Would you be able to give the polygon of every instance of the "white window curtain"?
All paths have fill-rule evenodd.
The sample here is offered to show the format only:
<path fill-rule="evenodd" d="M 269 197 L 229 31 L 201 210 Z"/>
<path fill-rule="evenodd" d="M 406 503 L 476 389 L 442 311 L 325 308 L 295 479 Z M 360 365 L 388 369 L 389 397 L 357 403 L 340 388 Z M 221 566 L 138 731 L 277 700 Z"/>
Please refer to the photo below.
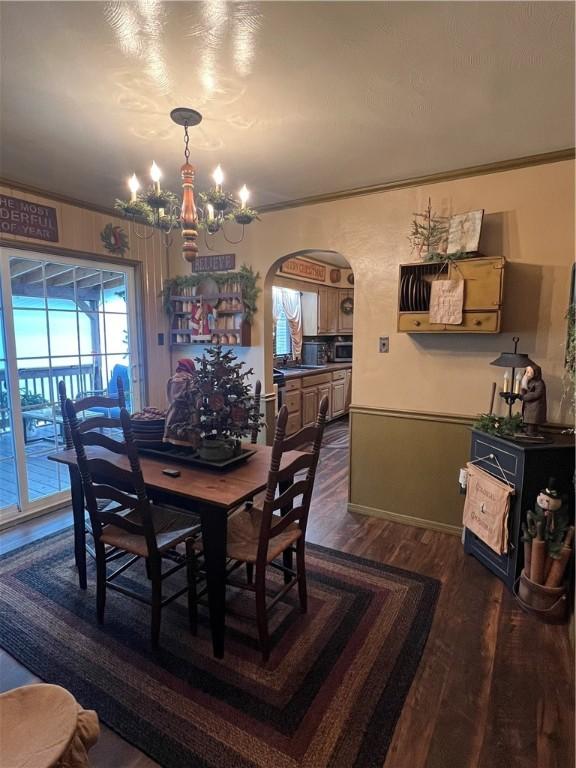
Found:
<path fill-rule="evenodd" d="M 285 288 L 274 287 L 273 294 L 273 313 L 274 321 L 276 321 L 280 313 L 280 308 L 283 309 L 289 326 L 292 348 L 292 354 L 293 358 L 301 359 L 302 345 L 302 321 L 301 298 L 299 291 Z"/>

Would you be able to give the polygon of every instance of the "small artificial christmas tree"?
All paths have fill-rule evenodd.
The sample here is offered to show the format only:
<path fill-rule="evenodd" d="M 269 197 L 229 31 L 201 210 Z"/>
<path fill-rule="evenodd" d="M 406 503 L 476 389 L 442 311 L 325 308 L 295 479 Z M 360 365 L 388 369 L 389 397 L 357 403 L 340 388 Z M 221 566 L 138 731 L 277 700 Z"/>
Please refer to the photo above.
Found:
<path fill-rule="evenodd" d="M 418 257 L 424 260 L 432 260 L 445 251 L 448 232 L 448 217 L 442 217 L 432 211 L 431 200 L 429 197 L 427 209 L 424 213 L 414 213 L 415 218 L 413 219 L 411 232 L 408 238 L 413 250 L 417 252 Z"/>
<path fill-rule="evenodd" d="M 171 380 L 176 395 L 169 411 L 174 411 L 171 422 L 167 424 L 167 441 L 182 446 L 188 446 L 198 451 L 201 458 L 210 461 L 222 461 L 240 454 L 242 438 L 264 425 L 247 380 L 253 373 L 253 368 L 243 371 L 244 365 L 231 350 L 224 352 L 219 345 L 207 349 L 201 357 L 195 358 L 196 367 L 194 371 L 185 374 L 185 382 L 176 384 L 176 379 L 183 376 L 177 373 Z"/>

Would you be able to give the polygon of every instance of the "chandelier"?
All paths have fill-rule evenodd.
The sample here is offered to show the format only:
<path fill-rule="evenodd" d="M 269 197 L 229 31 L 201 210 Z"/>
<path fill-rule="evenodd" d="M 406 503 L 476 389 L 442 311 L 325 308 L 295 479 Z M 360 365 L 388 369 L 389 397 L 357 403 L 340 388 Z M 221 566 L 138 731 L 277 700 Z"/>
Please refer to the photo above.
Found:
<path fill-rule="evenodd" d="M 236 198 L 223 188 L 224 174 L 219 164 L 213 174 L 214 185 L 208 191 L 199 193 L 199 203 L 195 202 L 194 191 L 195 168 L 189 162 L 189 128 L 198 125 L 203 117 L 197 110 L 182 107 L 172 110 L 170 116 L 173 121 L 184 128 L 184 163 L 181 168 L 182 188 L 181 200 L 172 192 L 161 187 L 160 182 L 162 173 L 154 161 L 149 174 L 153 183 L 144 190 L 134 172 L 128 182 L 131 195 L 129 200 L 116 199 L 115 208 L 134 221 L 146 223 L 162 230 L 167 235 L 174 229 L 180 229 L 183 238 L 182 255 L 184 260 L 193 263 L 198 253 L 197 239 L 199 230 L 203 231 L 206 247 L 210 250 L 216 250 L 210 246 L 208 237 L 221 232 L 228 243 L 237 244 L 243 240 L 245 227 L 257 218 L 257 212 L 247 205 L 249 191 L 244 183 Z M 241 226 L 242 230 L 239 239 L 230 239 L 224 227 L 232 221 Z M 137 237 L 148 237 L 139 234 L 136 230 Z"/>

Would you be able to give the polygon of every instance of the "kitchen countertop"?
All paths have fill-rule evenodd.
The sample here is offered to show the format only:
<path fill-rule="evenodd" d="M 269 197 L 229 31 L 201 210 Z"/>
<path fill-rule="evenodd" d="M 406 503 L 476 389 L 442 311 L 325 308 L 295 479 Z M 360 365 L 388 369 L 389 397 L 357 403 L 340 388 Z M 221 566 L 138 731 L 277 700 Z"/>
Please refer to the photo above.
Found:
<path fill-rule="evenodd" d="M 324 366 L 320 367 L 303 370 L 296 367 L 293 373 L 290 369 L 278 369 L 284 374 L 285 380 L 303 377 L 311 375 L 317 375 L 333 371 L 352 368 L 352 362 L 343 362 L 341 363 L 329 363 Z"/>

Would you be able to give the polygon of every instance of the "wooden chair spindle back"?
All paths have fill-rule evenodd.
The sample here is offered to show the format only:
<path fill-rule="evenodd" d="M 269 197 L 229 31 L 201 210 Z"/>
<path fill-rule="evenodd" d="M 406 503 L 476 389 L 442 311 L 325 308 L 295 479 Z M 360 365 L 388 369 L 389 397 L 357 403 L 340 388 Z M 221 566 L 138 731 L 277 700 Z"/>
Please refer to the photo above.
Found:
<path fill-rule="evenodd" d="M 293 449 L 292 438 L 285 435 L 289 409 L 283 405 L 278 415 L 265 497 L 262 509 L 262 517 L 258 553 L 258 560 L 265 562 L 269 541 L 281 533 L 292 523 L 297 523 L 304 537 L 310 507 L 315 477 L 326 420 L 328 405 L 328 399 L 325 395 L 321 401 L 315 425 L 306 428 L 306 443 L 313 445 L 311 451 L 282 466 L 283 455 L 288 451 Z M 306 478 L 297 480 L 294 475 L 306 469 Z M 282 510 L 282 517 L 274 516 L 276 510 Z M 294 506 L 294 500 L 301 496 L 301 502 Z"/>
<path fill-rule="evenodd" d="M 99 417 L 104 426 L 115 427 L 119 424 L 123 429 L 124 443 L 100 433 L 81 429 L 82 425 L 77 419 L 76 404 L 69 399 L 65 403 L 73 445 L 76 451 L 78 466 L 82 481 L 86 502 L 96 542 L 101 534 L 103 525 L 112 524 L 130 533 L 145 537 L 149 553 L 153 554 L 157 551 L 156 539 L 152 519 L 152 513 L 131 428 L 130 416 L 124 406 L 120 410 L 120 420 Z M 121 467 L 99 452 L 90 457 L 85 450 L 89 446 L 96 446 L 127 457 L 130 469 Z M 98 509 L 98 499 L 114 502 L 118 505 L 113 508 Z M 125 512 L 134 512 L 138 514 L 128 521 L 125 516 Z M 106 477 L 106 482 L 94 481 L 98 477 Z"/>
<path fill-rule="evenodd" d="M 126 408 L 126 402 L 124 384 L 122 380 L 119 376 L 117 382 L 118 395 L 114 397 L 109 397 L 101 395 L 97 395 L 85 397 L 72 402 L 76 414 L 94 407 L 109 409 L 116 408 Z M 68 399 L 65 384 L 63 380 L 58 383 L 58 390 L 59 400 L 63 423 L 63 433 L 66 449 L 72 449 L 74 446 L 71 433 L 69 419 L 67 414 L 66 403 Z M 91 423 L 84 429 L 93 429 L 105 426 L 97 422 L 97 417 L 93 417 L 84 421 Z M 111 426 L 118 427 L 121 425 L 117 419 L 117 423 Z"/>
<path fill-rule="evenodd" d="M 261 381 L 257 380 L 255 384 L 254 392 L 253 415 L 259 422 L 260 417 L 261 397 Z M 251 432 L 251 443 L 253 444 L 257 443 L 258 436 L 259 432 L 258 423 L 256 423 Z"/>

